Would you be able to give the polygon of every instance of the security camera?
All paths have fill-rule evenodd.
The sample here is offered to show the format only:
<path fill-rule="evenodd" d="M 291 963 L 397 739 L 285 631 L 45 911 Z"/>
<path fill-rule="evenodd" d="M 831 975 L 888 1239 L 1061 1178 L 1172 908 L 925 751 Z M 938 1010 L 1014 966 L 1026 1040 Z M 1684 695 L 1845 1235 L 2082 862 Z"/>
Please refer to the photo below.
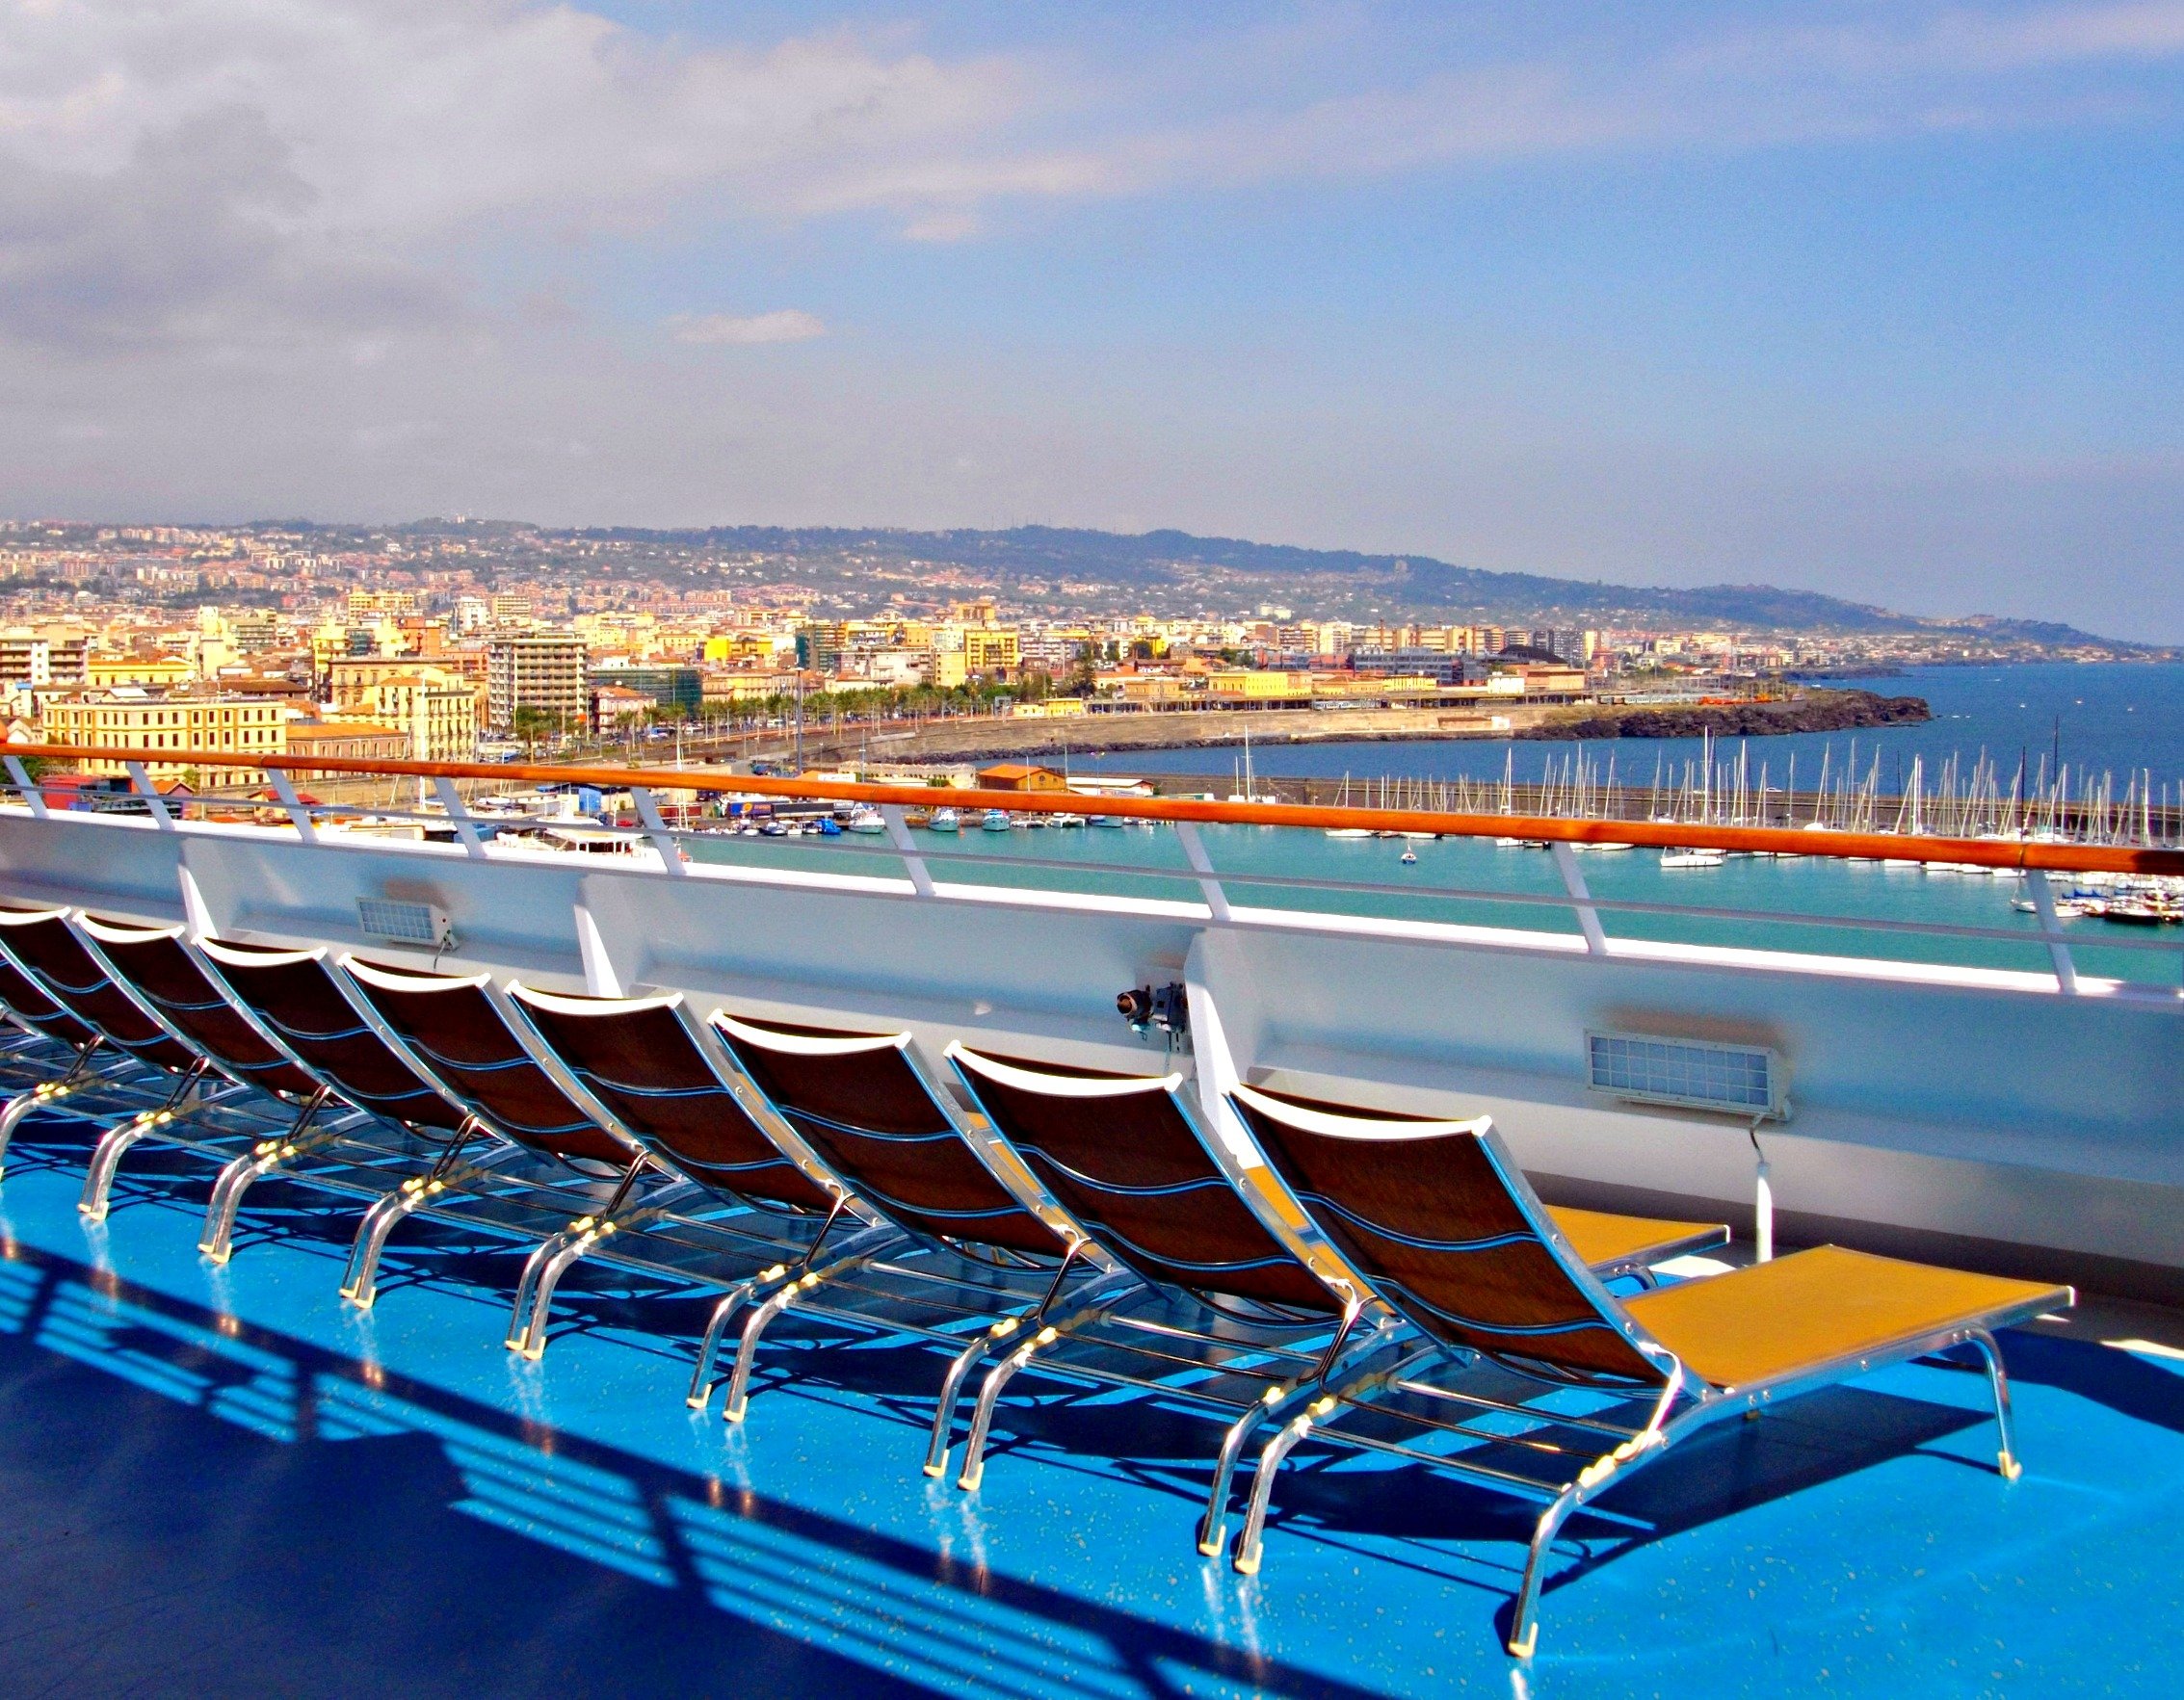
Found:
<path fill-rule="evenodd" d="M 1171 1035 L 1181 1035 L 1188 1028 L 1187 998 L 1184 986 L 1177 982 L 1157 987 L 1145 986 L 1125 990 L 1116 996 L 1117 1008 L 1134 1032 L 1143 1037 L 1151 1030 Z"/>

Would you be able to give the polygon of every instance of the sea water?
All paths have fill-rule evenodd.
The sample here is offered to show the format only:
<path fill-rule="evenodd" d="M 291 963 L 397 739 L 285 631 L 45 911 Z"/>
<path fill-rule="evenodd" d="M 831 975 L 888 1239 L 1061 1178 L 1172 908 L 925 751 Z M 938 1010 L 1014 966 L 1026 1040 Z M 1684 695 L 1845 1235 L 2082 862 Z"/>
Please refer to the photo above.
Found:
<path fill-rule="evenodd" d="M 1831 859 L 1734 857 L 1713 869 L 1664 869 L 1657 851 L 1578 852 L 1575 862 L 1595 900 L 1673 906 L 1684 913 L 1600 912 L 1611 936 L 2049 972 L 2020 879 Z M 1965 771 L 1983 754 L 1999 770 L 2005 793 L 2021 760 L 2032 774 L 2040 758 L 2115 772 L 2118 794 L 2132 770 L 2176 789 L 2184 772 L 2184 666 L 2091 664 L 1921 669 L 1871 683 L 1874 689 L 1927 697 L 1936 717 L 1926 724 L 1855 734 L 1860 776 L 1880 751 L 1885 792 L 1917 756 L 1930 775 L 1954 753 Z M 1578 926 L 1551 854 L 1482 840 L 1330 839 L 1317 830 L 1205 825 L 1199 834 L 1233 903 L 1576 934 Z M 917 834 L 920 851 L 937 879 L 1014 887 L 1053 887 L 1195 902 L 1199 890 L 1174 832 L 1160 826 L 980 831 L 973 814 L 960 835 Z M 1549 742 L 1430 742 L 1296 745 L 1252 751 L 1259 774 L 1497 778 L 1511 759 L 1521 782 L 1576 746 Z M 2086 917 L 2063 922 L 2079 974 L 2169 985 L 2184 982 L 2184 928 L 2138 929 Z M 702 859 L 901 876 L 902 864 L 880 841 L 701 839 L 694 852 Z M 1715 751 L 1726 763 L 1742 754 L 1753 786 L 1765 768 L 1771 788 L 1786 783 L 1793 749 L 1801 789 L 1818 777 L 1824 748 L 1832 773 L 1854 758 L 1851 733 L 1728 741 Z M 1677 775 L 1699 751 L 1698 740 L 1627 741 L 1588 746 L 1597 768 L 1616 757 L 1618 784 L 1645 786 L 1656 767 Z M 1198 749 L 1069 759 L 1081 771 L 1221 773 L 1233 751 Z M 1999 931 L 2003 938 L 1927 934 L 1844 922 L 1934 924 Z M 1741 918 L 1691 914 L 1690 909 L 1747 911 Z"/>

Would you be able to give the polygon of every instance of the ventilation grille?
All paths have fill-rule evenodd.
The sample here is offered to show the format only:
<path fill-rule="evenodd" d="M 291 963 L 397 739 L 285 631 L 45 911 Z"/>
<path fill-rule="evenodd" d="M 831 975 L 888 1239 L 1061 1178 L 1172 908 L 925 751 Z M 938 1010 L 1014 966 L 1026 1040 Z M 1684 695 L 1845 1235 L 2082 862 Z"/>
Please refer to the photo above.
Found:
<path fill-rule="evenodd" d="M 451 920 L 444 910 L 430 904 L 400 900 L 360 898 L 357 902 L 360 930 L 375 938 L 439 951 L 454 947 L 455 939 Z"/>
<path fill-rule="evenodd" d="M 1594 1090 L 1629 1101 L 1702 1110 L 1747 1117 L 1787 1118 L 1786 1073 L 1779 1057 L 1772 1049 L 1667 1038 L 1623 1033 L 1588 1033 L 1587 1037 L 1590 1085 Z"/>

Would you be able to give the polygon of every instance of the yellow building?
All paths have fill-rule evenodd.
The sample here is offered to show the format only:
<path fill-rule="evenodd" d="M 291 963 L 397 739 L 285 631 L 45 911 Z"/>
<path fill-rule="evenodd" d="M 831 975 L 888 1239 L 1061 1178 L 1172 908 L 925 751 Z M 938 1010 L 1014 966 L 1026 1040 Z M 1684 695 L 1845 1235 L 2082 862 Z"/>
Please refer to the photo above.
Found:
<path fill-rule="evenodd" d="M 254 786 L 266 783 L 265 772 L 255 769 L 197 769 L 185 751 L 217 751 L 224 754 L 275 755 L 285 753 L 289 704 L 276 698 L 162 695 L 125 685 L 110 691 L 92 691 L 48 700 L 41 711 L 41 731 L 48 742 L 84 747 L 176 752 L 165 760 L 155 753 L 146 759 L 147 773 L 156 783 L 197 772 L 202 786 Z M 89 758 L 79 764 L 88 774 L 119 774 L 127 772 L 124 760 Z"/>
<path fill-rule="evenodd" d="M 1308 700 L 1313 693 L 1313 676 L 1308 672 L 1244 669 L 1224 669 L 1206 674 L 1206 693 L 1213 701 Z"/>
<path fill-rule="evenodd" d="M 191 663 L 180 656 L 165 653 L 149 655 L 120 654 L 92 654 L 87 659 L 85 683 L 93 691 L 125 687 L 169 690 L 185 685 L 196 676 Z"/>
<path fill-rule="evenodd" d="M 409 742 L 405 756 L 417 761 L 470 761 L 476 758 L 478 736 L 477 699 L 473 689 L 465 682 L 431 667 L 381 678 L 370 687 L 363 705 L 375 719 L 405 732 Z"/>
<path fill-rule="evenodd" d="M 1011 674 L 1017 668 L 1020 659 L 1019 635 L 1013 627 L 968 627 L 963 632 L 963 661 L 967 674 Z"/>
<path fill-rule="evenodd" d="M 1016 719 L 1048 719 L 1081 717 L 1086 713 L 1086 704 L 1083 698 L 1065 696 L 1031 702 L 1017 702 L 1010 706 L 1010 717 Z"/>

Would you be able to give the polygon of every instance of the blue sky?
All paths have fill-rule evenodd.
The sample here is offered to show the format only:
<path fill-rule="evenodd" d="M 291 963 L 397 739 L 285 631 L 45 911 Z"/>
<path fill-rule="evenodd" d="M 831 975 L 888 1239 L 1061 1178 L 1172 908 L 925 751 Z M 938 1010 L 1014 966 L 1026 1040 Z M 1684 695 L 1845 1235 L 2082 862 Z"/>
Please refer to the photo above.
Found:
<path fill-rule="evenodd" d="M 2184 641 L 2184 0 L 1917 4 L 1404 6 L 533 5 L 514 0 L 52 0 L 0 13 L 0 412 L 13 511 L 92 515 L 398 517 L 453 510 L 565 522 L 1157 525 L 1635 582 L 1776 581 L 1926 612 L 2006 612 Z"/>

